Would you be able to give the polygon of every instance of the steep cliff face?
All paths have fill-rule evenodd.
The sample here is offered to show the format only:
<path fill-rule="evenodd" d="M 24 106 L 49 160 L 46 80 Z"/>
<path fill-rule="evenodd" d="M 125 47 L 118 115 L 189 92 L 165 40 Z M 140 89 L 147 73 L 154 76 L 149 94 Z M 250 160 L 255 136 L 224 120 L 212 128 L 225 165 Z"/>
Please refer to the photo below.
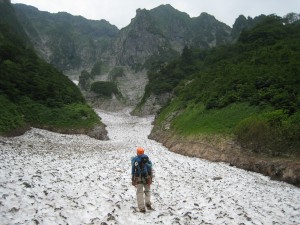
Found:
<path fill-rule="evenodd" d="M 167 39 L 163 36 L 162 32 L 158 29 L 153 19 L 147 10 L 137 10 L 137 14 L 135 18 L 131 21 L 130 25 L 120 31 L 120 34 L 114 44 L 112 52 L 115 57 L 113 60 L 116 64 L 129 66 L 133 68 L 138 68 L 142 66 L 150 57 L 154 55 L 158 55 L 165 51 L 169 51 L 170 47 Z"/>
<path fill-rule="evenodd" d="M 215 17 L 206 13 L 200 13 L 202 14 L 198 17 L 192 19 L 192 29 L 193 33 L 191 41 L 191 46 L 195 46 L 201 48 L 208 48 L 231 43 L 232 41 L 231 33 L 232 29 L 227 25 L 215 19 Z"/>
<path fill-rule="evenodd" d="M 170 5 L 162 5 L 149 11 L 149 13 L 153 19 L 159 32 L 167 39 L 170 44 L 171 48 L 178 52 L 181 52 L 184 46 L 188 44 L 192 34 L 191 19 L 188 14 L 179 11 L 175 9 Z"/>
<path fill-rule="evenodd" d="M 168 5 L 163 5 L 149 11 L 144 9 L 137 9 L 136 16 L 127 27 L 121 30 L 119 35 L 113 46 L 112 52 L 114 56 L 113 60 L 115 64 L 126 65 L 136 69 L 147 68 L 153 61 L 160 61 L 164 62 L 174 58 L 180 54 L 185 46 L 196 46 L 202 48 L 208 48 L 223 44 L 227 44 L 231 42 L 231 28 L 225 24 L 218 21 L 212 16 L 206 13 L 202 13 L 198 18 L 190 18 L 188 14 L 179 11 Z"/>
<path fill-rule="evenodd" d="M 110 46 L 112 39 L 116 37 L 118 33 L 118 28 L 103 20 L 97 21 L 88 20 L 79 16 L 73 16 L 67 13 L 59 13 L 53 14 L 46 12 L 39 11 L 38 9 L 30 6 L 20 4 L 16 4 L 14 7 L 18 18 L 30 39 L 37 53 L 44 59 L 60 70 L 66 73 L 70 73 L 74 71 L 79 71 L 91 68 L 95 63 Z"/>

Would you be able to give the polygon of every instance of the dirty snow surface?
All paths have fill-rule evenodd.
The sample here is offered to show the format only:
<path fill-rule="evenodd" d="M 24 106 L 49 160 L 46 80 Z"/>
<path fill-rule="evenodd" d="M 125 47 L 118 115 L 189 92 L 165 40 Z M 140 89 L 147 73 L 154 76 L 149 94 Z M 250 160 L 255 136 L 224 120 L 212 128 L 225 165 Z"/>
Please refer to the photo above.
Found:
<path fill-rule="evenodd" d="M 20 137 L 10 138 L 0 138 L 1 159 L 0 164 L 0 224 L 142 224 L 274 224 L 300 224 L 300 189 L 282 182 L 271 181 L 268 177 L 238 169 L 222 163 L 213 163 L 200 159 L 187 157 L 172 153 L 160 144 L 146 138 L 151 129 L 152 117 L 141 118 L 129 116 L 129 109 L 113 113 L 98 111 L 103 120 L 107 125 L 110 141 L 102 141 L 96 140 L 83 135 L 64 135 L 37 129 L 32 129 Z M 152 201 L 156 211 L 148 211 L 144 214 L 135 211 L 136 204 L 135 189 L 131 184 L 130 165 L 130 158 L 135 155 L 135 150 L 138 145 L 145 148 L 155 167 L 156 175 L 152 188 Z"/>

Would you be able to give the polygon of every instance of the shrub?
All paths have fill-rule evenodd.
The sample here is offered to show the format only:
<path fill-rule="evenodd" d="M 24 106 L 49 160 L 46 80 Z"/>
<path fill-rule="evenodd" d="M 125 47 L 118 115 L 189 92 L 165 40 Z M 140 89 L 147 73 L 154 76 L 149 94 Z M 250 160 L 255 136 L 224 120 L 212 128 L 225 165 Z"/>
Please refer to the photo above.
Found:
<path fill-rule="evenodd" d="M 284 130 L 283 133 L 285 134 L 286 138 L 286 147 L 288 151 L 292 154 L 300 156 L 300 113 L 298 110 L 298 112 L 291 116 L 285 121 L 283 123 Z"/>
<path fill-rule="evenodd" d="M 258 116 L 247 118 L 242 121 L 236 126 L 235 133 L 238 141 L 241 145 L 243 147 L 257 153 L 264 153 L 269 154 L 274 156 L 285 155 L 299 155 L 300 139 L 300 123 L 298 122 L 300 118 L 300 112 L 290 118 L 281 110 L 276 110 Z"/>
<path fill-rule="evenodd" d="M 23 115 L 17 110 L 17 106 L 11 102 L 4 96 L 0 96 L 0 134 L 5 134 L 3 133 L 9 132 L 22 126 L 26 123 L 24 123 Z"/>
<path fill-rule="evenodd" d="M 111 97 L 112 94 L 119 94 L 119 92 L 117 86 L 114 82 L 110 82 L 99 81 L 95 82 L 91 85 L 91 91 L 92 91 L 101 96 L 107 97 Z"/>
<path fill-rule="evenodd" d="M 259 153 L 267 150 L 265 148 L 269 136 L 268 134 L 270 129 L 268 124 L 267 122 L 257 118 L 258 117 L 251 117 L 242 121 L 237 125 L 236 130 L 237 141 L 245 148 L 250 149 L 255 152 Z"/>

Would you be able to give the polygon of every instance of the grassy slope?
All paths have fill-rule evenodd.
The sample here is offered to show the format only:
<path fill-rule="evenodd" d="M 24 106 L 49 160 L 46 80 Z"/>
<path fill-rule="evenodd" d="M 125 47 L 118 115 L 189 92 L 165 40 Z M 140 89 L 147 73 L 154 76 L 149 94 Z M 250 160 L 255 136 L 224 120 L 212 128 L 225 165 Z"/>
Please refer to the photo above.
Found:
<path fill-rule="evenodd" d="M 157 94 L 164 92 L 164 82 L 170 84 L 175 81 L 173 88 L 175 96 L 168 106 L 163 108 L 156 120 L 156 127 L 163 129 L 168 122 L 172 131 L 178 134 L 186 136 L 213 135 L 229 136 L 237 139 L 241 145 L 255 152 L 261 153 L 290 155 L 300 153 L 300 126 L 299 122 L 300 108 L 300 90 L 299 61 L 300 39 L 299 24 L 282 25 L 280 18 L 269 17 L 252 30 L 243 33 L 238 43 L 234 46 L 217 48 L 210 51 L 198 51 L 190 50 L 182 55 L 181 59 L 174 65 L 168 65 L 157 74 L 150 74 L 150 83 L 148 87 L 152 93 Z M 162 87 L 159 91 L 156 87 Z M 160 85 L 155 84 L 160 81 Z M 156 88 L 151 90 L 151 86 Z"/>
<path fill-rule="evenodd" d="M 173 128 L 179 133 L 186 135 L 192 135 L 200 133 L 213 134 L 232 134 L 237 124 L 244 119 L 254 114 L 260 113 L 256 107 L 251 107 L 246 104 L 241 103 L 239 104 L 233 104 L 227 107 L 220 109 L 205 110 L 205 108 L 203 105 L 189 106 L 184 112 L 174 119 L 173 124 Z"/>

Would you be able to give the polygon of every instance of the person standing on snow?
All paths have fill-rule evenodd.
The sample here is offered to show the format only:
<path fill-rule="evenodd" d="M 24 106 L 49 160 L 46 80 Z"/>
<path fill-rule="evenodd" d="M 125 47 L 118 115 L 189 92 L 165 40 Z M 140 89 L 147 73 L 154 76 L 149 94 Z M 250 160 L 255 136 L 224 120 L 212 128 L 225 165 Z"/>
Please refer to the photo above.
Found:
<path fill-rule="evenodd" d="M 150 161 L 148 156 L 144 154 L 144 149 L 138 146 L 137 151 L 137 156 L 136 156 L 131 160 L 132 168 L 132 185 L 136 187 L 137 188 L 136 190 L 137 202 L 139 210 L 144 213 L 146 212 L 145 205 L 148 210 L 153 210 L 153 209 L 151 205 L 151 197 L 150 186 L 152 182 L 153 175 L 152 166 L 152 162 Z"/>

